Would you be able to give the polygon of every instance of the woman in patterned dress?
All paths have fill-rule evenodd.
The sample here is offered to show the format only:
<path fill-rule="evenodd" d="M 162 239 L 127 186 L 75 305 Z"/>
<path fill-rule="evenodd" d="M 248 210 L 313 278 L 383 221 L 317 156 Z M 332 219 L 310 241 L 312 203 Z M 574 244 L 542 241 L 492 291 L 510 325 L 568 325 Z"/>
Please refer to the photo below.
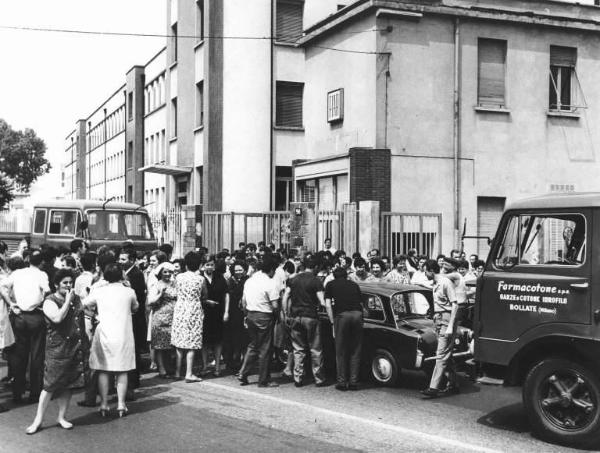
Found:
<path fill-rule="evenodd" d="M 176 348 L 176 363 L 175 378 L 181 378 L 181 367 L 184 353 L 186 357 L 186 371 L 185 378 L 186 382 L 198 382 L 203 380 L 193 374 L 192 369 L 196 351 L 202 349 L 202 331 L 204 315 L 202 305 L 207 298 L 207 286 L 203 277 L 198 273 L 202 260 L 202 255 L 197 252 L 190 252 L 184 257 L 187 271 L 178 275 L 176 279 L 177 299 L 174 310 L 171 338 L 171 342 Z"/>
<path fill-rule="evenodd" d="M 151 341 L 151 345 L 154 350 L 160 378 L 168 378 L 165 363 L 168 358 L 168 352 L 172 349 L 171 338 L 171 333 L 173 318 L 174 307 L 177 299 L 177 291 L 175 285 L 174 272 L 174 268 L 173 264 L 166 262 L 159 265 L 156 272 L 158 280 L 148 295 L 148 304 L 152 310 Z"/>
<path fill-rule="evenodd" d="M 34 421 L 26 430 L 26 434 L 34 434 L 40 429 L 47 406 L 53 397 L 57 397 L 59 408 L 57 422 L 63 429 L 70 429 L 74 426 L 65 418 L 71 395 L 71 389 L 84 387 L 84 368 L 87 364 L 87 355 L 89 351 L 89 343 L 85 328 L 83 308 L 80 300 L 73 292 L 73 272 L 69 269 L 60 269 L 55 274 L 54 281 L 56 292 L 48 296 L 44 302 L 43 309 L 47 326 L 43 391 L 40 395 L 37 411 Z"/>

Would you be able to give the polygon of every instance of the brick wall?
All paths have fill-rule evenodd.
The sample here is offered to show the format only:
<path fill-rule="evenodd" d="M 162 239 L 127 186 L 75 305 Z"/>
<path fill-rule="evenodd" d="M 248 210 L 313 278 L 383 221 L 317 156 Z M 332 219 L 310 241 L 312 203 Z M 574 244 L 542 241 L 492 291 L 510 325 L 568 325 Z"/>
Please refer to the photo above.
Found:
<path fill-rule="evenodd" d="M 372 200 L 380 202 L 380 211 L 389 211 L 391 208 L 391 153 L 389 149 L 357 148 L 352 148 L 349 150 L 350 162 L 350 170 L 349 174 L 350 182 L 350 202 L 356 202 Z"/>

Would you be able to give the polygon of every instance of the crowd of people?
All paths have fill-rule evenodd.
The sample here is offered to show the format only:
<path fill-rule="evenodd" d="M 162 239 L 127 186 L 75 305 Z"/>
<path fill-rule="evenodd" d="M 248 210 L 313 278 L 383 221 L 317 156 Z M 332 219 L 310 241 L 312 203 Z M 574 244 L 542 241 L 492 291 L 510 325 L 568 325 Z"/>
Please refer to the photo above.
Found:
<path fill-rule="evenodd" d="M 85 388 L 79 406 L 98 407 L 99 416 L 106 417 L 110 414 L 109 393 L 114 390 L 117 396 L 116 414 L 120 417 L 128 415 L 127 402 L 133 400 L 143 371 L 157 372 L 157 378 L 196 383 L 211 375 L 218 377 L 226 368 L 237 375 L 240 385 L 247 385 L 257 366 L 259 387 L 275 387 L 280 384 L 271 379 L 270 367 L 274 351 L 289 351 L 282 374 L 300 388 L 313 380 L 317 387 L 328 385 L 323 363 L 323 345 L 319 314 L 324 309 L 333 327 L 336 355 L 336 390 L 358 390 L 363 322 L 360 282 L 426 285 L 434 290 L 434 318 L 439 337 L 436 365 L 429 388 L 422 392 L 428 398 L 457 392 L 451 357 L 456 327 L 473 292 L 468 283 L 482 273 L 484 264 L 474 254 L 467 259 L 458 249 L 432 260 L 411 248 L 405 256 L 383 257 L 377 248 L 364 256 L 333 249 L 328 238 L 320 252 L 293 255 L 268 243 L 241 243 L 236 251 L 224 249 L 213 255 L 204 247 L 188 253 L 183 258 L 173 259 L 169 243 L 152 252 L 140 252 L 129 241 L 116 248 L 103 246 L 92 252 L 85 240 L 74 239 L 67 250 L 22 247 L 9 258 L 6 245 L 0 241 L 0 347 L 8 363 L 8 375 L 4 380 L 11 386 L 13 403 L 37 403 L 37 412 L 26 434 L 33 434 L 40 430 L 49 401 L 58 399 L 58 426 L 68 430 L 74 426 L 65 418 L 73 389 Z M 151 362 L 147 370 L 141 356 L 148 351 Z M 28 400 L 24 399 L 28 377 Z"/>

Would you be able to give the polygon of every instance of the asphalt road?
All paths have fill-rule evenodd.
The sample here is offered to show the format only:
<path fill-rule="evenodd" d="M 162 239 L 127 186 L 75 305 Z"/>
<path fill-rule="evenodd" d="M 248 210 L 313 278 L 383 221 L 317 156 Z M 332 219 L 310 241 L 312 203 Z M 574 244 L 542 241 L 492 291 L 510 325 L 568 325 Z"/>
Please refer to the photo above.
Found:
<path fill-rule="evenodd" d="M 207 379 L 201 383 L 190 384 L 156 379 L 154 374 L 146 374 L 136 400 L 129 405 L 131 415 L 119 420 L 115 414 L 106 419 L 100 417 L 95 410 L 73 406 L 69 417 L 76 427 L 68 432 L 55 426 L 56 405 L 51 402 L 42 431 L 33 436 L 24 435 L 24 428 L 33 420 L 35 405 L 20 406 L 0 415 L 0 452 L 190 452 L 194 451 L 227 452 L 288 451 L 292 452 L 347 451 L 508 452 L 538 451 L 547 452 L 577 451 L 543 442 L 531 436 L 521 404 L 519 389 L 477 385 L 463 379 L 461 395 L 433 400 L 422 400 L 418 390 L 427 384 L 423 375 L 413 372 L 404 376 L 401 387 L 392 389 L 369 386 L 358 392 L 338 392 L 333 386 L 316 389 L 312 384 L 298 389 L 291 382 L 282 380 L 279 388 L 260 389 L 255 385 L 240 387 L 233 376 Z"/>

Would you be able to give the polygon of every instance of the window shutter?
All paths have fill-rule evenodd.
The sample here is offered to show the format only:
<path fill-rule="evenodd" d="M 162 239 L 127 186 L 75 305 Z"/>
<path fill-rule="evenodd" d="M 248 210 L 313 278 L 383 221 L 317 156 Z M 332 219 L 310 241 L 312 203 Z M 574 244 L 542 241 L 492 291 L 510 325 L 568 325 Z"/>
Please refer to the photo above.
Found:
<path fill-rule="evenodd" d="M 550 46 L 550 66 L 564 66 L 575 67 L 576 63 L 577 52 L 576 48 L 567 47 L 559 46 Z"/>
<path fill-rule="evenodd" d="M 277 1 L 276 26 L 276 40 L 282 42 L 295 42 L 302 36 L 303 30 L 303 10 L 304 6 L 303 2 L 291 1 Z"/>
<path fill-rule="evenodd" d="M 286 127 L 303 127 L 303 117 L 302 113 L 303 95 L 303 85 L 296 83 L 277 83 L 276 102 L 276 125 Z"/>
<path fill-rule="evenodd" d="M 501 40 L 483 39 L 479 39 L 478 43 L 479 61 L 479 88 L 478 99 L 479 105 L 505 106 L 505 70 L 506 48 L 506 41 Z"/>

